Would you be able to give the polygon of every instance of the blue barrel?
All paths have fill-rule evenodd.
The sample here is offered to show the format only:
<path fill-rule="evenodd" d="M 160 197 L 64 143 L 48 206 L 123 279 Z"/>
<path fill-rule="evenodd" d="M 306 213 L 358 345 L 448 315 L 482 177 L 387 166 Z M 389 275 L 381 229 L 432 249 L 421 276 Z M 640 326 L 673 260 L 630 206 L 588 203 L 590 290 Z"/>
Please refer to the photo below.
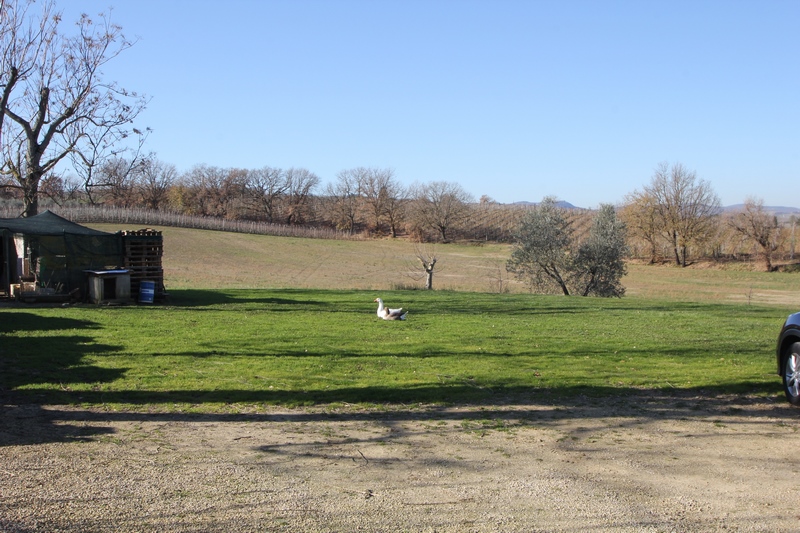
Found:
<path fill-rule="evenodd" d="M 143 281 L 140 283 L 139 300 L 140 303 L 154 303 L 155 287 L 155 282 L 151 281 Z"/>

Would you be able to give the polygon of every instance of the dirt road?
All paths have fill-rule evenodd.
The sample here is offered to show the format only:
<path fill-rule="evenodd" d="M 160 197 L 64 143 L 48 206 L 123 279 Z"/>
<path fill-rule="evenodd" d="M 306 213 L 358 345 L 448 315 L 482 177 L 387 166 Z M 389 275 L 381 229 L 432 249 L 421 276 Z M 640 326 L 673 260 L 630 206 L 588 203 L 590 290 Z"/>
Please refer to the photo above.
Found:
<path fill-rule="evenodd" d="M 0 531 L 187 531 L 371 532 L 692 531 L 800 531 L 800 433 L 800 411 L 777 399 L 643 394 L 631 397 L 565 403 L 463 407 L 405 406 L 382 410 L 355 409 L 270 409 L 207 415 L 104 411 L 48 406 L 3 406 L 0 417 Z"/>

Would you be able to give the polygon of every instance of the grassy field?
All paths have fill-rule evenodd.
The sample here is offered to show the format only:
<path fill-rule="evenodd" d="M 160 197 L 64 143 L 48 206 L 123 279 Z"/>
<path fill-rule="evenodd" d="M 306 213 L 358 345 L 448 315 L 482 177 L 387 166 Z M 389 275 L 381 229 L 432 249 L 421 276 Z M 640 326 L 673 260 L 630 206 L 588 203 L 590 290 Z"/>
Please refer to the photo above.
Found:
<path fill-rule="evenodd" d="M 159 227 L 164 236 L 164 264 L 167 289 L 299 288 L 366 290 L 385 290 L 425 286 L 418 267 L 415 245 L 404 240 L 346 241 L 301 239 Z M 623 282 L 627 289 L 627 297 L 681 301 L 705 301 L 771 305 L 800 306 L 800 273 L 765 273 L 741 268 L 728 270 L 639 265 L 633 264 Z M 511 252 L 508 245 L 474 243 L 438 245 L 432 249 L 438 258 L 433 288 L 441 290 L 526 293 L 525 286 L 509 277 L 503 268 Z M 111 231 L 135 228 L 95 224 L 96 229 Z"/>
<path fill-rule="evenodd" d="M 165 236 L 165 273 L 169 299 L 156 305 L 45 307 L 7 307 L 0 311 L 0 392 L 12 402 L 92 404 L 116 408 L 216 411 L 266 405 L 552 402 L 565 395 L 591 398 L 662 389 L 778 396 L 780 389 L 774 370 L 774 344 L 778 329 L 799 295 L 800 275 L 634 266 L 626 281 L 630 297 L 607 299 L 528 295 L 522 287 L 510 283 L 510 293 L 497 293 L 498 269 L 507 255 L 507 248 L 496 245 L 446 245 L 437 250 L 443 268 L 434 283 L 446 291 L 392 290 L 416 281 L 407 274 L 414 255 L 413 245 L 392 241 L 364 242 L 303 240 L 162 228 Z M 374 298 L 380 296 L 391 306 L 411 309 L 406 322 L 386 322 L 376 318 Z"/>

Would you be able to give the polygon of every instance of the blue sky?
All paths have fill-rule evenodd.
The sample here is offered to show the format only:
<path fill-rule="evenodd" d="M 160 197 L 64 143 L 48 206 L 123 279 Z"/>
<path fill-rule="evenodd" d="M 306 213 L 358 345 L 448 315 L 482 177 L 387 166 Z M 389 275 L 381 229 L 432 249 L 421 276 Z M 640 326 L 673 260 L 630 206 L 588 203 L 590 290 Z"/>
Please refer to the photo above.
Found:
<path fill-rule="evenodd" d="M 93 15 L 112 7 L 111 17 L 137 44 L 105 67 L 105 78 L 153 97 L 139 124 L 154 129 L 146 148 L 184 172 L 199 164 L 237 168 L 304 167 L 330 183 L 341 170 L 361 166 L 391 168 L 401 183 L 453 181 L 475 196 L 487 195 L 500 202 L 539 201 L 548 194 L 587 208 L 623 201 L 625 195 L 648 184 L 659 162 L 681 163 L 712 185 L 724 205 L 742 203 L 748 195 L 763 199 L 766 205 L 800 207 L 796 194 L 800 172 L 800 1 L 662 1 L 284 0 L 185 0 L 60 0 L 67 23 L 83 12 Z"/>

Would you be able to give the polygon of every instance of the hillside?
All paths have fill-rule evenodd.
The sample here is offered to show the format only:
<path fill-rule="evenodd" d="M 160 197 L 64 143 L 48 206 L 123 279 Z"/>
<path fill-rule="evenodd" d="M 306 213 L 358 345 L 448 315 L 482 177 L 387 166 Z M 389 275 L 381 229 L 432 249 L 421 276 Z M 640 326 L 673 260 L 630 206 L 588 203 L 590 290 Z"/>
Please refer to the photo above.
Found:
<path fill-rule="evenodd" d="M 417 264 L 415 245 L 404 240 L 347 241 L 280 237 L 167 227 L 157 227 L 163 232 L 165 281 L 167 289 L 274 288 L 362 289 L 380 291 L 423 287 L 424 281 Z M 629 273 L 623 280 L 628 296 L 690 301 L 734 301 L 746 303 L 795 306 L 800 305 L 800 275 L 733 270 L 628 264 Z M 510 253 L 510 246 L 497 244 L 474 245 L 449 244 L 433 247 L 438 259 L 433 289 L 484 292 L 527 292 L 524 284 L 512 279 L 504 268 Z M 107 231 L 138 229 L 116 225 L 94 224 L 95 228 Z"/>

